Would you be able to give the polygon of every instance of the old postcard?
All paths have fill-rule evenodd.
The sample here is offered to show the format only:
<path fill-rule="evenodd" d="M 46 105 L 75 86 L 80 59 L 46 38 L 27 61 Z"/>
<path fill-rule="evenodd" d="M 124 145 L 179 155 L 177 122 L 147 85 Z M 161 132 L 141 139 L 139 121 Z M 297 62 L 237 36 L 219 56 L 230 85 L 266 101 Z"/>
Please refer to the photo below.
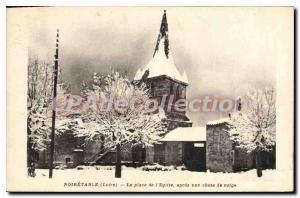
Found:
<path fill-rule="evenodd" d="M 7 8 L 7 191 L 16 192 L 205 192 L 294 192 L 294 7 L 35 7 Z"/>

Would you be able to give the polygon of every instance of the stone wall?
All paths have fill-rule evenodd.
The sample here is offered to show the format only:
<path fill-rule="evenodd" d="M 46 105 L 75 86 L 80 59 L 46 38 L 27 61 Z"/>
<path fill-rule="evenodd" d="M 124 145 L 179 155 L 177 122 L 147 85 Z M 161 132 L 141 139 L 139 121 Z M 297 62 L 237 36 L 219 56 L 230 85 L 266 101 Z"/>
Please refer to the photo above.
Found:
<path fill-rule="evenodd" d="M 143 81 L 148 87 L 150 91 L 151 97 L 157 99 L 158 103 L 161 104 L 162 102 L 164 105 L 164 109 L 166 113 L 167 114 L 176 112 L 176 110 L 174 105 L 177 100 L 182 99 L 186 99 L 186 87 L 187 85 L 179 81 L 172 79 L 169 78 L 165 76 L 159 76 L 161 77 L 157 77 L 148 79 L 144 79 Z M 166 95 L 165 99 L 165 103 L 164 104 L 163 101 L 163 96 Z M 181 112 L 177 112 L 178 113 L 185 115 L 185 111 Z"/>
<path fill-rule="evenodd" d="M 82 139 L 75 137 L 70 131 L 65 133 L 58 135 L 55 136 L 54 157 L 54 166 L 64 165 L 71 168 L 71 167 L 75 167 L 80 164 L 83 164 L 84 160 L 84 156 L 83 149 L 84 148 Z M 40 168 L 49 168 L 50 158 L 50 144 L 46 149 L 46 150 L 39 152 L 39 159 L 37 163 L 37 167 Z"/>
<path fill-rule="evenodd" d="M 255 168 L 255 157 L 253 153 L 248 153 L 243 149 L 239 148 L 234 144 L 232 140 L 229 139 L 229 135 L 227 131 L 227 123 L 222 123 L 217 125 L 207 125 L 207 149 L 206 153 L 207 159 L 207 169 L 213 172 L 236 172 L 250 169 Z"/>
<path fill-rule="evenodd" d="M 157 99 L 159 105 L 164 104 L 164 108 L 167 118 L 167 131 L 170 131 L 178 127 L 192 127 L 192 122 L 185 116 L 186 111 L 181 112 L 177 112 L 175 108 L 175 102 L 180 99 L 186 99 L 186 88 L 187 84 L 181 82 L 171 78 L 164 76 L 154 77 L 156 78 L 144 79 L 143 82 L 147 85 L 150 90 L 150 93 L 153 98 Z M 157 144 L 152 148 L 146 148 L 146 162 L 153 162 L 163 164 L 173 165 L 177 165 L 182 164 L 182 155 L 183 149 L 182 143 L 178 142 L 166 142 L 161 144 Z M 165 98 L 165 104 L 162 99 L 164 95 L 168 95 Z"/>
<path fill-rule="evenodd" d="M 146 163 L 154 163 L 154 146 L 152 147 L 146 147 Z"/>
<path fill-rule="evenodd" d="M 206 158 L 206 164 L 207 170 L 211 171 L 212 172 L 233 172 L 234 158 L 234 154 L 232 142 L 229 138 L 229 136 L 227 132 L 226 131 L 227 126 L 223 123 L 224 124 L 215 125 L 211 126 L 207 125 L 207 137 Z"/>
<path fill-rule="evenodd" d="M 166 163 L 166 153 L 165 151 L 166 143 L 162 143 L 160 144 L 155 144 L 154 147 L 154 155 L 153 159 L 155 160 L 153 160 L 155 163 L 164 164 Z"/>

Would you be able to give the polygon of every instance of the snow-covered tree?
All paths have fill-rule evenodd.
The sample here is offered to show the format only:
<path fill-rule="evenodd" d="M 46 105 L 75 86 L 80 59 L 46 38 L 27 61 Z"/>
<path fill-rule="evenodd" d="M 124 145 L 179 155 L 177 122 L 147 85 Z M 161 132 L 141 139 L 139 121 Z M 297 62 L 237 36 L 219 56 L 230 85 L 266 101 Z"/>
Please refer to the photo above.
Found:
<path fill-rule="evenodd" d="M 137 144 L 145 146 L 152 146 L 160 140 L 161 135 L 165 133 L 165 124 L 163 121 L 165 117 L 164 112 L 157 109 L 156 111 L 150 112 L 145 107 L 145 103 L 150 100 L 146 86 L 141 84 L 137 86 L 131 83 L 127 77 L 122 76 L 117 72 L 113 72 L 112 74 L 105 76 L 94 75 L 94 81 L 92 86 L 89 90 L 84 90 L 88 97 L 86 98 L 95 98 L 87 102 L 89 107 L 85 108 L 86 112 L 84 116 L 85 123 L 89 125 L 84 132 L 83 130 L 78 136 L 84 136 L 90 139 L 96 140 L 104 137 L 107 147 L 116 149 L 116 177 L 121 177 L 121 146 L 127 144 L 133 146 Z M 97 101 L 97 112 L 95 112 L 95 105 L 92 105 L 93 101 Z"/>
<path fill-rule="evenodd" d="M 51 124 L 52 107 L 53 83 L 53 72 L 54 68 L 53 65 L 43 61 L 39 61 L 37 58 L 33 59 L 30 57 L 28 61 L 28 73 L 27 100 L 27 132 L 28 138 L 27 142 L 28 156 L 28 162 L 30 163 L 36 160 L 38 150 L 39 151 L 45 150 L 50 140 Z M 65 94 L 68 87 L 63 81 L 60 74 L 61 73 L 59 70 L 58 94 Z"/>
<path fill-rule="evenodd" d="M 229 132 L 233 141 L 237 143 L 237 147 L 244 149 L 248 152 L 254 152 L 256 156 L 256 165 L 258 178 L 262 176 L 261 163 L 261 151 L 269 151 L 275 148 L 276 140 L 276 94 L 274 88 L 270 87 L 267 87 L 262 89 L 254 89 L 248 92 L 246 96 L 242 100 L 242 106 L 241 111 L 237 111 L 232 117 L 229 123 L 231 126 Z"/>

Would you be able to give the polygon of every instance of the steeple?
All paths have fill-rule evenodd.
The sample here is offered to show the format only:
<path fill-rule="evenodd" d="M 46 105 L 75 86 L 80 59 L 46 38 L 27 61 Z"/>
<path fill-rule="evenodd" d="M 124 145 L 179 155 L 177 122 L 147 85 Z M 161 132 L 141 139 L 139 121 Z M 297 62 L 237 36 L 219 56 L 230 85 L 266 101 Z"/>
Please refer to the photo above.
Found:
<path fill-rule="evenodd" d="M 186 75 L 185 72 L 181 75 L 174 63 L 169 43 L 168 26 L 166 12 L 164 9 L 164 13 L 163 15 L 155 48 L 154 53 L 152 58 L 147 65 L 143 68 L 138 69 L 134 78 L 134 80 L 141 80 L 147 78 L 151 78 L 161 76 L 167 76 L 175 80 L 181 81 L 182 82 L 186 84 L 188 84 L 188 80 Z"/>
<path fill-rule="evenodd" d="M 159 45 L 161 40 L 163 40 L 164 44 L 164 52 L 167 58 L 168 58 L 169 54 L 169 47 L 168 30 L 168 25 L 167 21 L 166 10 L 164 10 L 164 12 L 161 24 L 160 30 L 157 41 L 153 56 L 154 57 L 156 53 L 159 49 Z"/>

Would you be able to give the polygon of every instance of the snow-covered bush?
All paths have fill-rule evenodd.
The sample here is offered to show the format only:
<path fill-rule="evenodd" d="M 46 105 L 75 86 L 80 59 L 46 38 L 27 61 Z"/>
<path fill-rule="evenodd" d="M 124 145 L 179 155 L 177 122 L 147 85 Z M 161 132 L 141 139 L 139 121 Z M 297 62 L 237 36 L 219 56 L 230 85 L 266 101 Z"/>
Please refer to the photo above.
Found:
<path fill-rule="evenodd" d="M 187 170 L 186 166 L 184 165 L 180 165 L 182 166 L 176 166 L 175 169 L 177 170 L 181 170 L 182 171 Z"/>
<path fill-rule="evenodd" d="M 94 166 L 96 170 L 112 170 L 115 168 L 112 166 Z"/>
<path fill-rule="evenodd" d="M 167 171 L 182 170 L 186 170 L 186 167 L 184 165 L 180 166 L 172 166 L 174 165 L 168 166 L 164 166 L 159 164 L 156 164 L 152 165 L 147 165 L 140 168 L 144 171 Z"/>
<path fill-rule="evenodd" d="M 93 166 L 92 166 L 79 165 L 75 168 L 78 170 L 94 170 L 97 169 Z"/>

